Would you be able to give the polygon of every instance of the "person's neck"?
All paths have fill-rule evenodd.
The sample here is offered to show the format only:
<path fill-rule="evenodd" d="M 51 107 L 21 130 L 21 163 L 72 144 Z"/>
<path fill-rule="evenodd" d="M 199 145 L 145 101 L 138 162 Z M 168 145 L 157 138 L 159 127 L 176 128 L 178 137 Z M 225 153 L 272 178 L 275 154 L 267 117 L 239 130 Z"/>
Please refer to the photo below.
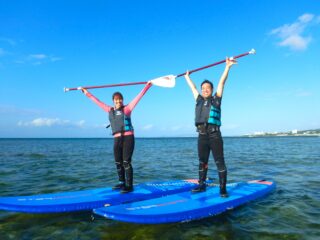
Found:
<path fill-rule="evenodd" d="M 211 95 L 207 97 L 203 96 L 202 97 L 206 100 L 210 99 L 212 96 L 213 95 Z"/>

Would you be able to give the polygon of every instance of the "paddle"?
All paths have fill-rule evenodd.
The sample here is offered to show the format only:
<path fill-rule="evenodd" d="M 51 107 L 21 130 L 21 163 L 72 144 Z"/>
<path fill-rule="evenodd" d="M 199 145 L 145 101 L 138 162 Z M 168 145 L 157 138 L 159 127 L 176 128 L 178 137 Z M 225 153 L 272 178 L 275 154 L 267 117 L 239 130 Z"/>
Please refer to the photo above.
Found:
<path fill-rule="evenodd" d="M 64 88 L 64 92 L 76 90 L 81 90 L 82 88 L 87 89 L 101 88 L 105 88 L 121 86 L 137 85 L 140 84 L 145 84 L 148 82 L 131 82 L 133 83 L 128 83 L 112 84 L 107 85 L 93 86 L 88 86 L 73 88 Z"/>
<path fill-rule="evenodd" d="M 190 74 L 201 70 L 215 66 L 223 63 L 227 61 L 225 59 L 218 62 L 215 62 L 215 63 L 204 66 L 193 70 L 190 70 L 189 73 Z M 255 49 L 251 49 L 250 51 L 233 57 L 228 58 L 231 60 L 246 56 L 250 54 L 254 54 L 256 53 Z M 182 73 L 176 76 L 177 78 L 185 75 L 187 73 L 185 72 L 183 73 Z"/>
<path fill-rule="evenodd" d="M 64 92 L 75 90 L 87 89 L 100 88 L 106 88 L 120 86 L 126 86 L 143 84 L 147 84 L 149 82 L 132 82 L 130 83 L 124 83 L 114 84 L 95 86 L 89 86 L 73 88 L 64 88 Z M 174 87 L 175 85 L 175 76 L 173 75 L 169 75 L 154 79 L 149 81 L 154 85 L 162 87 Z"/>
<path fill-rule="evenodd" d="M 175 86 L 175 79 L 179 77 L 183 76 L 187 73 L 186 72 L 176 75 L 169 75 L 150 80 L 150 82 L 154 85 L 162 87 L 167 87 L 171 88 Z M 126 86 L 143 84 L 147 84 L 149 82 L 132 82 L 130 83 L 124 83 L 114 84 L 95 86 L 88 86 L 73 88 L 64 88 L 64 92 L 76 90 L 81 90 L 82 88 L 87 89 L 101 88 L 105 88 L 121 86 Z M 189 71 L 189 74 L 208 68 L 224 63 L 226 61 L 225 59 L 218 62 L 208 65 L 192 70 Z M 246 56 L 250 54 L 255 54 L 256 52 L 253 48 L 251 51 L 232 57 L 228 58 L 231 59 L 235 59 Z"/>

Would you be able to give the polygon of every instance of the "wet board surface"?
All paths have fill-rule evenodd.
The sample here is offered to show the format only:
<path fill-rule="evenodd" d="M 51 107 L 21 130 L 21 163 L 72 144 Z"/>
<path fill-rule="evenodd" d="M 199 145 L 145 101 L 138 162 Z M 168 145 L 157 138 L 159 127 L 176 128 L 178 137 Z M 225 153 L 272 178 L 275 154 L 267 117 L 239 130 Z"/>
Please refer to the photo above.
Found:
<path fill-rule="evenodd" d="M 95 208 L 100 208 L 106 206 L 114 205 L 160 197 L 165 195 L 172 194 L 184 191 L 188 191 L 196 186 L 197 180 L 195 179 L 191 179 L 187 180 L 159 181 L 139 184 L 134 186 L 134 191 L 130 193 L 122 194 L 118 191 L 112 190 L 112 188 L 101 188 L 89 190 L 57 193 L 28 196 L 0 197 L 0 210 L 31 213 L 50 213 L 67 212 L 91 210 Z"/>
<path fill-rule="evenodd" d="M 221 198 L 219 192 L 219 187 L 216 185 L 207 187 L 207 191 L 200 193 L 192 193 L 188 190 L 182 192 L 148 200 L 95 209 L 94 208 L 94 213 L 110 219 L 127 222 L 150 224 L 155 224 L 175 222 L 184 222 L 216 215 L 230 209 L 232 209 L 238 206 L 266 195 L 275 189 L 275 183 L 271 181 L 259 180 L 245 182 L 228 184 L 227 189 L 229 196 L 228 198 Z"/>

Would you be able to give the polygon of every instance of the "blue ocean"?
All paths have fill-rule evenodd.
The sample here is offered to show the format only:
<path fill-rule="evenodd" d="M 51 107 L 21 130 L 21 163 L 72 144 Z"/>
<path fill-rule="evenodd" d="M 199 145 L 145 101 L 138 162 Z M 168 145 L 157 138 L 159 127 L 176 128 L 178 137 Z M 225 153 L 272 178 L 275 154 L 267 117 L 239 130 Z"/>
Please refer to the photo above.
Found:
<path fill-rule="evenodd" d="M 228 182 L 236 182 L 257 179 L 274 180 L 277 185 L 276 190 L 267 196 L 216 216 L 186 223 L 151 225 L 133 224 L 114 221 L 94 215 L 89 211 L 85 212 L 50 214 L 29 214 L 0 211 L 0 239 L 91 239 L 170 239 L 174 240 L 193 239 L 320 239 L 320 137 L 262 137 L 258 138 L 236 137 L 224 137 L 225 158 L 228 170 Z M 113 155 L 113 139 L 0 139 L 0 196 L 34 195 L 35 194 L 83 190 L 111 186 L 117 183 L 117 178 Z M 150 181 L 194 178 L 198 178 L 197 138 L 136 138 L 135 150 L 133 158 L 134 176 L 134 184 Z M 211 155 L 209 163 L 209 176 L 217 181 L 216 167 Z"/>

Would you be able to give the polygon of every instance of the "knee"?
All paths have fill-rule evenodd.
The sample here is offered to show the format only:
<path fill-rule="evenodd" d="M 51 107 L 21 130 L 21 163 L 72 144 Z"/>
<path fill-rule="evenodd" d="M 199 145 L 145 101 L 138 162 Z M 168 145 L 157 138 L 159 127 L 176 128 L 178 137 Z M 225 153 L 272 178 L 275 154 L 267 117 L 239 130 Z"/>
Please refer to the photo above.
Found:
<path fill-rule="evenodd" d="M 199 168 L 200 170 L 204 169 L 208 169 L 208 163 L 206 162 L 199 162 Z"/>
<path fill-rule="evenodd" d="M 123 164 L 125 169 L 128 169 L 132 167 L 131 163 L 128 161 L 124 161 Z"/>
<path fill-rule="evenodd" d="M 224 160 L 224 158 L 219 158 L 215 160 L 216 165 L 219 172 L 222 172 L 227 170 Z"/>

